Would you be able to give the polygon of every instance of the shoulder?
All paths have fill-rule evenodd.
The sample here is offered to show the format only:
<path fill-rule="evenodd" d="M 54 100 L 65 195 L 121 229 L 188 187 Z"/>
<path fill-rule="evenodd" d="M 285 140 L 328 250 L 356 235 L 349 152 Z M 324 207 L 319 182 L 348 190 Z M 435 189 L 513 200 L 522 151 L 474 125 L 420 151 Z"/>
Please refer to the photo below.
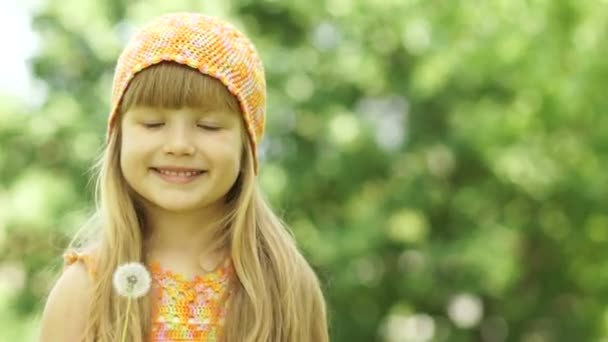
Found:
<path fill-rule="evenodd" d="M 74 261 L 84 259 L 76 259 L 69 262 L 66 257 L 66 264 L 63 271 L 55 283 L 48 296 L 42 316 L 41 327 L 41 341 L 78 341 L 82 339 L 86 326 L 86 320 L 93 295 L 94 283 L 91 274 L 91 269 L 85 264 Z"/>
<path fill-rule="evenodd" d="M 71 265 L 77 263 L 81 263 L 84 267 L 91 278 L 94 278 L 96 274 L 97 264 L 97 259 L 95 250 L 81 251 L 70 250 L 63 254 L 64 268 L 67 268 Z"/>

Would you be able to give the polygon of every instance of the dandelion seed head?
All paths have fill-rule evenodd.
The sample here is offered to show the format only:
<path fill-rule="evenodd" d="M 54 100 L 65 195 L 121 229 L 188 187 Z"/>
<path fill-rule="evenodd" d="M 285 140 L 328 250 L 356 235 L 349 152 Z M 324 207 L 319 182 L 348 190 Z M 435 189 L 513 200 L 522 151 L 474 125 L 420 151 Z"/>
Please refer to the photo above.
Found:
<path fill-rule="evenodd" d="M 145 266 L 140 263 L 134 262 L 121 265 L 116 269 L 113 275 L 113 285 L 118 294 L 121 296 L 133 299 L 139 298 L 145 295 L 149 291 L 151 283 L 151 277 Z"/>

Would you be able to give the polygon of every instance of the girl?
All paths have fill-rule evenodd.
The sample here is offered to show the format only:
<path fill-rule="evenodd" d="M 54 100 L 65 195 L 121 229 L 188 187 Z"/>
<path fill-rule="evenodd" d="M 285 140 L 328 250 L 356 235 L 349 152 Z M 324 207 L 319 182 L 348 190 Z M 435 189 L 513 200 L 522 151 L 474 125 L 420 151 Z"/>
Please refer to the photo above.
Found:
<path fill-rule="evenodd" d="M 142 29 L 128 44 L 118 60 L 113 85 L 112 110 L 108 121 L 106 146 L 97 166 L 99 172 L 96 185 L 97 212 L 71 243 L 65 255 L 66 266 L 50 294 L 43 314 L 41 332 L 43 341 L 117 341 L 123 328 L 126 300 L 118 296 L 112 286 L 112 275 L 119 265 L 136 260 L 145 264 L 152 273 L 152 289 L 130 309 L 127 341 L 328 341 L 325 305 L 318 278 L 298 250 L 291 236 L 261 195 L 256 180 L 258 168 L 257 147 L 264 130 L 266 86 L 262 64 L 251 42 L 232 26 L 215 18 L 191 13 L 178 13 L 161 16 Z"/>

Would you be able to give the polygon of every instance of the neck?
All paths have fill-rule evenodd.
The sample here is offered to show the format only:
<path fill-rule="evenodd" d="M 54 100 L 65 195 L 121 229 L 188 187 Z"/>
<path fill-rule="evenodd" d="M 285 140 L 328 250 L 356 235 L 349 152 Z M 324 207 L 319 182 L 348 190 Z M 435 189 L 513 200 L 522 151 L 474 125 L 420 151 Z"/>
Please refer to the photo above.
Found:
<path fill-rule="evenodd" d="M 150 259 L 172 259 L 195 260 L 214 258 L 219 254 L 226 253 L 220 240 L 225 225 L 220 221 L 228 211 L 220 202 L 220 205 L 215 205 L 189 212 L 179 212 L 169 211 L 149 204 L 145 206 L 146 226 L 147 236 L 144 243 L 146 253 Z"/>

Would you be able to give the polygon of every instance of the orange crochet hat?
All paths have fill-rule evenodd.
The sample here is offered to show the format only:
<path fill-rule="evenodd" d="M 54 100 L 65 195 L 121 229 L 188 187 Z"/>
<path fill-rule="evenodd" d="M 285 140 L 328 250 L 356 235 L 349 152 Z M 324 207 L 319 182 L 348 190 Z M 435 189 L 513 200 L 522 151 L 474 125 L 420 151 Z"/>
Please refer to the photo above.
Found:
<path fill-rule="evenodd" d="M 134 75 L 145 68 L 163 61 L 173 61 L 190 67 L 221 81 L 234 96 L 239 100 L 253 155 L 256 174 L 258 170 L 257 145 L 264 133 L 266 104 L 266 85 L 263 65 L 253 45 L 247 37 L 230 24 L 217 18 L 195 13 L 173 13 L 158 17 L 141 29 L 129 42 L 118 59 L 112 87 L 112 109 L 109 116 L 107 134 L 108 138 L 113 129 L 122 97 Z"/>

